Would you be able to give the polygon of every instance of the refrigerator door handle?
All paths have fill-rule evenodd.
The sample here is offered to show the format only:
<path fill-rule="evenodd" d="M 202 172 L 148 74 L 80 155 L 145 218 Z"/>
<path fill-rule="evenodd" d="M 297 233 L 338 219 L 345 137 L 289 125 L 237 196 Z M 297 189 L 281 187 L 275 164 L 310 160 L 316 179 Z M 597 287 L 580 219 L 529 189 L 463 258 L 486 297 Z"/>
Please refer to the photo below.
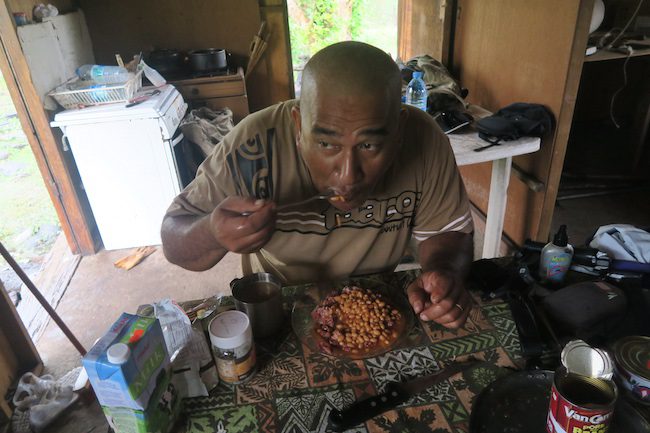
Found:
<path fill-rule="evenodd" d="M 70 147 L 69 142 L 67 135 L 63 134 L 65 135 L 62 135 L 62 147 L 65 152 L 70 151 Z"/>
<path fill-rule="evenodd" d="M 179 130 L 176 135 L 172 138 L 171 142 L 172 148 L 173 148 L 184 139 L 184 137 L 183 133 Z"/>

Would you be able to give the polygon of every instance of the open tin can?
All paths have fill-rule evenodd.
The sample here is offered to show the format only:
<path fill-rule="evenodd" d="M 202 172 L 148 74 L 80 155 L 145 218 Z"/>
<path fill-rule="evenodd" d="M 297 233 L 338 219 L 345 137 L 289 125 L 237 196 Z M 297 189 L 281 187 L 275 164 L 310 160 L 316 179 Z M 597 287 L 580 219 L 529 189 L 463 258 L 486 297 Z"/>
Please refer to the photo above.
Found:
<path fill-rule="evenodd" d="M 551 395 L 547 420 L 547 433 L 587 433 L 606 432 L 612 417 L 618 394 L 616 384 L 612 381 L 613 371 L 613 363 L 608 353 L 600 349 L 593 348 L 581 340 L 573 340 L 564 347 L 561 356 L 562 365 L 555 373 L 551 391 Z"/>
<path fill-rule="evenodd" d="M 619 384 L 636 399 L 645 404 L 650 404 L 650 337 L 642 336 L 629 336 L 617 341 L 614 346 L 615 372 Z"/>

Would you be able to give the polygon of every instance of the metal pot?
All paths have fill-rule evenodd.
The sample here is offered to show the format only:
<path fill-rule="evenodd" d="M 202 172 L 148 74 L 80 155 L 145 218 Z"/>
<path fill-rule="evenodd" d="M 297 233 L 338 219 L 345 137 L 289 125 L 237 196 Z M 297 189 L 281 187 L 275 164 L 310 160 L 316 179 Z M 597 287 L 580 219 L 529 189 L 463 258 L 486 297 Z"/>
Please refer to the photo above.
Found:
<path fill-rule="evenodd" d="M 147 64 L 156 70 L 164 76 L 166 74 L 172 74 L 180 72 L 184 68 L 185 56 L 179 51 L 171 49 L 159 49 L 151 52 L 147 57 Z"/>
<path fill-rule="evenodd" d="M 229 54 L 224 49 L 210 48 L 207 49 L 195 50 L 188 52 L 190 66 L 193 72 L 198 73 L 208 72 L 227 69 L 227 58 Z"/>

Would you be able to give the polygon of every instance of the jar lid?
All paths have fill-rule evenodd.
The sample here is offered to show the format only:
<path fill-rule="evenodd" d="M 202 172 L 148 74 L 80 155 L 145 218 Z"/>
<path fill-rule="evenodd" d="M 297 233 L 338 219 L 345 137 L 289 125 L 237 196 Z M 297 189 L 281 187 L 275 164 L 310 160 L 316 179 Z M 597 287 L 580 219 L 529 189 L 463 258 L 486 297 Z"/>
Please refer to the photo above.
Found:
<path fill-rule="evenodd" d="M 110 346 L 107 351 L 107 358 L 110 363 L 118 365 L 125 364 L 123 363 L 127 362 L 130 355 L 130 349 L 128 345 L 124 343 L 117 343 Z"/>
<path fill-rule="evenodd" d="M 571 340 L 563 349 L 561 355 L 561 361 L 568 372 L 585 376 L 603 379 L 611 379 L 613 375 L 613 364 L 611 358 L 607 352 L 601 349 L 594 348 L 590 346 L 585 342 L 581 340 Z"/>
<path fill-rule="evenodd" d="M 628 336 L 617 341 L 614 346 L 614 354 L 617 365 L 629 372 L 648 380 L 650 380 L 650 337 L 642 336 Z"/>
<path fill-rule="evenodd" d="M 212 344 L 221 349 L 230 349 L 238 347 L 252 340 L 252 331 L 250 325 L 250 321 L 247 315 L 241 311 L 233 310 L 229 310 L 219 314 L 210 322 L 209 329 L 210 337 Z"/>

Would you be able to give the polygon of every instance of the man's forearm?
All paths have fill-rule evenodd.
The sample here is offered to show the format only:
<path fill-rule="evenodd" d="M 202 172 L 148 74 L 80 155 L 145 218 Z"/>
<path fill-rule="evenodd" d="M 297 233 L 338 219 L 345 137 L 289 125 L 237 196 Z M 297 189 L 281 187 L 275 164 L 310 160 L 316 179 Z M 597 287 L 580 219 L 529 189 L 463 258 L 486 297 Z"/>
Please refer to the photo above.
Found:
<path fill-rule="evenodd" d="M 423 272 L 436 271 L 444 271 L 451 272 L 459 276 L 463 279 L 467 277 L 473 258 L 473 235 L 459 232 L 447 232 L 432 237 L 422 242 L 419 247 L 419 261 L 422 268 Z"/>
<path fill-rule="evenodd" d="M 221 260 L 226 255 L 227 250 L 220 246 L 209 227 L 210 221 L 210 216 L 191 216 L 165 217 L 162 224 L 161 233 L 164 254 L 169 261 L 189 270 L 200 271 L 209 269 Z"/>

